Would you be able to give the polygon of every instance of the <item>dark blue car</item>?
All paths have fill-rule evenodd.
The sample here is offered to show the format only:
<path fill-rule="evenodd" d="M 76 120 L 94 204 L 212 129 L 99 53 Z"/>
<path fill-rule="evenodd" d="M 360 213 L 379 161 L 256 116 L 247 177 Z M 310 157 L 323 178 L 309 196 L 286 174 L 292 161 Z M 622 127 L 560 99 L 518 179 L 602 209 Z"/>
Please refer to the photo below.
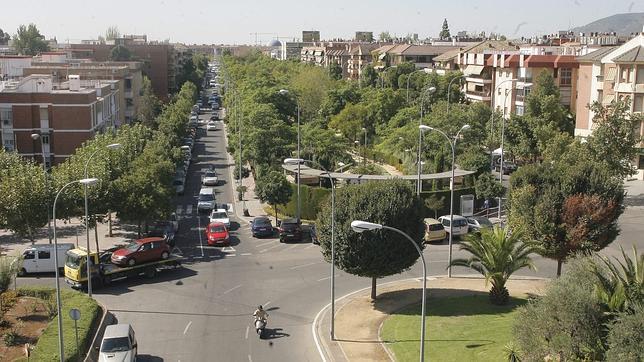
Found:
<path fill-rule="evenodd" d="M 251 223 L 251 229 L 253 237 L 258 237 L 273 236 L 273 228 L 270 219 L 266 217 L 255 217 Z"/>

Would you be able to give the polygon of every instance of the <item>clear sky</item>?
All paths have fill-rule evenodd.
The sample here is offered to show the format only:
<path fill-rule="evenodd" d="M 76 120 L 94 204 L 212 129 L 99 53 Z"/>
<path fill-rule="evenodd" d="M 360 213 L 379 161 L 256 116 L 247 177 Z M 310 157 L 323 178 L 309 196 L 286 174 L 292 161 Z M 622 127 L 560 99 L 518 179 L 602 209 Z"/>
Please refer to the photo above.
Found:
<path fill-rule="evenodd" d="M 20 24 L 35 23 L 46 37 L 56 37 L 61 42 L 95 38 L 112 25 L 116 25 L 123 34 L 148 34 L 148 39 L 190 43 L 255 43 L 255 32 L 258 39 L 264 44 L 276 36 L 288 39 L 301 37 L 301 30 L 319 30 L 323 39 L 353 37 L 355 31 L 373 31 L 375 36 L 383 31 L 402 36 L 411 33 L 418 33 L 420 38 L 438 35 L 443 19 L 447 17 L 452 33 L 462 30 L 495 32 L 514 37 L 546 34 L 591 22 L 600 18 L 618 13 L 644 12 L 644 1 L 616 0 L 427 0 L 400 0 L 396 1 L 372 0 L 273 0 L 113 0 L 103 1 L 81 0 L 2 0 L 0 28 L 13 35 Z"/>

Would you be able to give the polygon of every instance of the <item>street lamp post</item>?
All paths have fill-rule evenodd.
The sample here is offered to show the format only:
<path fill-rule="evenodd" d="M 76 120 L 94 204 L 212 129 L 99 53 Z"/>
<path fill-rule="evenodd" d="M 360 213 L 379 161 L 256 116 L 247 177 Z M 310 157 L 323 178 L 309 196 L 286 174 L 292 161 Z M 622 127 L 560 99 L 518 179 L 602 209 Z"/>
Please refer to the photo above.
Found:
<path fill-rule="evenodd" d="M 310 160 L 288 158 L 284 160 L 284 164 L 296 164 L 300 165 L 302 163 L 307 162 L 315 164 L 324 170 L 331 183 L 331 319 L 330 332 L 331 340 L 335 340 L 334 333 L 335 298 L 335 231 L 334 233 L 335 225 L 335 184 L 331 175 L 327 169 L 323 167 L 320 163 Z"/>
<path fill-rule="evenodd" d="M 506 111 L 505 113 L 508 91 L 507 89 L 504 93 L 503 111 L 502 122 L 501 142 L 500 149 L 500 165 L 499 169 L 500 173 L 499 178 L 499 182 L 502 183 L 502 181 L 504 170 L 503 171 L 504 163 L 503 165 L 504 159 L 504 137 L 505 125 Z M 498 215 L 499 221 L 501 218 L 502 202 L 502 198 L 500 195 L 498 203 Z M 506 82 L 513 82 L 518 79 L 510 79 L 500 83 L 499 86 Z"/>
<path fill-rule="evenodd" d="M 367 145 L 367 129 L 364 127 L 361 128 L 361 129 L 364 133 L 363 156 L 363 163 L 364 167 L 366 167 L 366 163 Z"/>
<path fill-rule="evenodd" d="M 456 143 L 461 132 L 471 127 L 466 124 L 458 131 L 452 140 L 446 133 L 436 128 L 431 127 L 427 126 L 420 126 L 421 130 L 433 130 L 438 132 L 444 136 L 448 141 L 451 147 L 452 153 L 451 177 L 450 182 L 450 215 L 449 238 L 448 265 L 448 277 L 452 278 L 451 277 L 452 248 L 453 235 L 452 231 L 453 227 L 453 215 L 454 193 L 455 164 L 455 153 Z"/>
<path fill-rule="evenodd" d="M 420 349 L 420 356 L 419 361 L 424 362 L 425 346 L 425 325 L 426 303 L 426 292 L 427 270 L 423 252 L 415 241 L 406 233 L 398 229 L 384 225 L 372 223 L 364 221 L 355 220 L 350 223 L 352 228 L 356 233 L 361 233 L 365 231 L 383 229 L 393 231 L 407 238 L 414 246 L 419 253 L 421 259 L 423 270 L 423 281 L 421 305 L 421 326 Z"/>
<path fill-rule="evenodd" d="M 84 183 L 84 196 L 85 216 L 86 236 L 87 258 L 86 268 L 87 274 L 87 287 L 88 295 L 91 299 L 92 293 L 91 277 L 90 256 L 90 244 L 89 225 L 89 221 L 88 198 L 87 191 L 88 185 Z M 88 167 L 91 160 L 93 156 L 103 149 L 102 148 L 98 148 L 90 155 L 85 164 L 84 171 L 84 175 L 85 179 L 88 179 Z M 121 147 L 121 144 L 117 143 L 106 145 L 108 150 L 117 149 Z M 98 244 L 97 246 L 97 254 L 98 252 Z"/>
<path fill-rule="evenodd" d="M 450 81 L 448 85 L 447 109 L 447 115 L 449 115 L 450 97 L 451 92 L 451 88 L 452 82 L 453 82 L 458 79 L 458 80 L 466 78 L 466 75 L 462 75 L 457 77 L 456 77 L 451 80 Z"/>
<path fill-rule="evenodd" d="M 300 145 L 300 104 L 295 95 L 296 104 L 297 108 L 297 158 L 301 160 Z M 300 220 L 301 210 L 300 185 L 301 181 L 300 178 L 300 165 L 298 162 L 297 185 L 297 207 L 296 216 L 297 220 Z M 285 89 L 280 89 L 278 94 L 286 95 L 290 93 L 290 91 Z"/>
<path fill-rule="evenodd" d="M 417 189 L 417 196 L 419 197 L 422 190 L 421 172 L 422 172 L 421 156 L 422 142 L 422 127 L 419 131 L 419 141 L 418 146 L 417 165 L 418 172 Z M 420 126 L 423 126 L 423 104 L 425 98 L 421 97 L 420 118 Z M 430 94 L 434 93 L 436 90 L 436 88 L 432 86 L 432 87 L 428 88 L 427 93 Z"/>
<path fill-rule="evenodd" d="M 57 193 L 54 199 L 52 210 L 53 218 L 53 236 L 55 251 L 54 250 L 55 278 L 55 282 L 57 306 L 59 351 L 60 362 L 65 361 L 64 354 L 62 319 L 60 287 L 59 278 L 57 238 L 56 233 L 56 205 L 58 198 L 63 191 L 69 186 L 76 183 L 79 183 L 85 186 L 92 185 L 99 181 L 95 178 L 84 178 L 86 179 L 76 180 L 65 184 Z"/>
<path fill-rule="evenodd" d="M 52 228 L 51 223 L 50 200 L 51 202 L 49 191 L 50 186 L 49 183 L 49 175 L 46 164 L 45 159 L 44 145 L 41 141 L 41 153 L 43 170 L 45 177 L 45 187 L 47 195 L 47 199 L 48 205 L 47 203 L 48 221 L 48 236 L 49 244 L 53 243 L 52 242 Z M 40 134 L 34 132 L 31 136 L 32 140 L 36 141 L 36 140 L 40 139 Z"/>

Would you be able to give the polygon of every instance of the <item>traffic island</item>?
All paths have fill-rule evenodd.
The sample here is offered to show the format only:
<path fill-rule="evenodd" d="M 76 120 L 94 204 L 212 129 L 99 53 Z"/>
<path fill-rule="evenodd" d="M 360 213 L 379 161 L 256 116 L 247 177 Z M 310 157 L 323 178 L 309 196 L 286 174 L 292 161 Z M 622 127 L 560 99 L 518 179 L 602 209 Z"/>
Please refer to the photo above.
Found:
<path fill-rule="evenodd" d="M 420 327 L 420 306 L 422 278 L 378 284 L 378 297 L 375 302 L 370 299 L 370 287 L 340 298 L 336 301 L 335 340 L 331 341 L 329 332 L 330 318 L 328 307 L 324 309 L 316 320 L 314 328 L 319 351 L 327 361 L 359 361 L 418 360 Z M 505 339 L 509 330 L 498 331 L 491 335 L 466 336 L 469 323 L 475 323 L 487 317 L 511 329 L 510 318 L 516 307 L 531 295 L 542 294 L 547 280 L 533 278 L 529 279 L 517 278 L 509 280 L 507 286 L 513 298 L 509 307 L 497 307 L 489 303 L 487 286 L 484 279 L 478 277 L 428 278 L 428 309 L 426 346 L 426 360 L 446 360 L 441 351 L 453 349 L 458 356 L 461 351 L 471 351 L 476 354 L 479 350 L 484 349 L 494 353 L 500 344 L 501 351 L 507 341 L 488 341 L 494 339 Z M 453 360 L 469 360 L 465 355 Z M 490 360 L 499 360 L 504 357 L 500 355 Z M 399 347 L 401 351 L 412 350 L 408 353 L 398 353 Z"/>

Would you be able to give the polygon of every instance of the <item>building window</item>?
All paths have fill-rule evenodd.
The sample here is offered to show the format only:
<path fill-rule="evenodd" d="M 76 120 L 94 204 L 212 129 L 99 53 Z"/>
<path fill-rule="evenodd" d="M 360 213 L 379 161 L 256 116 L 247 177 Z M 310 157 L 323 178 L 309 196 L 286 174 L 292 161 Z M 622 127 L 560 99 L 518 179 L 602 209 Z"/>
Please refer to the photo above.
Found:
<path fill-rule="evenodd" d="M 45 134 L 41 135 L 42 144 L 49 144 L 50 140 L 49 139 L 49 135 L 43 135 Z"/>
<path fill-rule="evenodd" d="M 635 96 L 633 106 L 633 112 L 644 112 L 644 95 L 638 95 L 640 94 L 636 95 Z"/>
<path fill-rule="evenodd" d="M 40 108 L 40 120 L 48 120 L 48 108 L 44 107 Z"/>
<path fill-rule="evenodd" d="M 0 118 L 1 126 L 4 127 L 12 127 L 13 123 L 13 119 L 12 110 L 11 108 L 0 108 Z"/>
<path fill-rule="evenodd" d="M 520 105 L 516 105 L 516 115 L 520 116 L 524 115 L 524 106 Z"/>
<path fill-rule="evenodd" d="M 625 66 L 622 69 L 621 67 L 620 78 L 620 82 L 630 83 L 630 68 Z"/>
<path fill-rule="evenodd" d="M 564 68 L 560 69 L 560 85 L 563 86 L 568 86 L 572 85 L 572 69 L 568 68 Z"/>
<path fill-rule="evenodd" d="M 130 91 L 132 87 L 132 80 L 130 79 L 125 79 L 125 89 L 126 91 Z"/>
<path fill-rule="evenodd" d="M 644 155 L 639 155 L 638 168 L 639 170 L 644 169 Z"/>
<path fill-rule="evenodd" d="M 636 84 L 644 84 L 644 65 L 638 65 L 637 67 Z"/>

